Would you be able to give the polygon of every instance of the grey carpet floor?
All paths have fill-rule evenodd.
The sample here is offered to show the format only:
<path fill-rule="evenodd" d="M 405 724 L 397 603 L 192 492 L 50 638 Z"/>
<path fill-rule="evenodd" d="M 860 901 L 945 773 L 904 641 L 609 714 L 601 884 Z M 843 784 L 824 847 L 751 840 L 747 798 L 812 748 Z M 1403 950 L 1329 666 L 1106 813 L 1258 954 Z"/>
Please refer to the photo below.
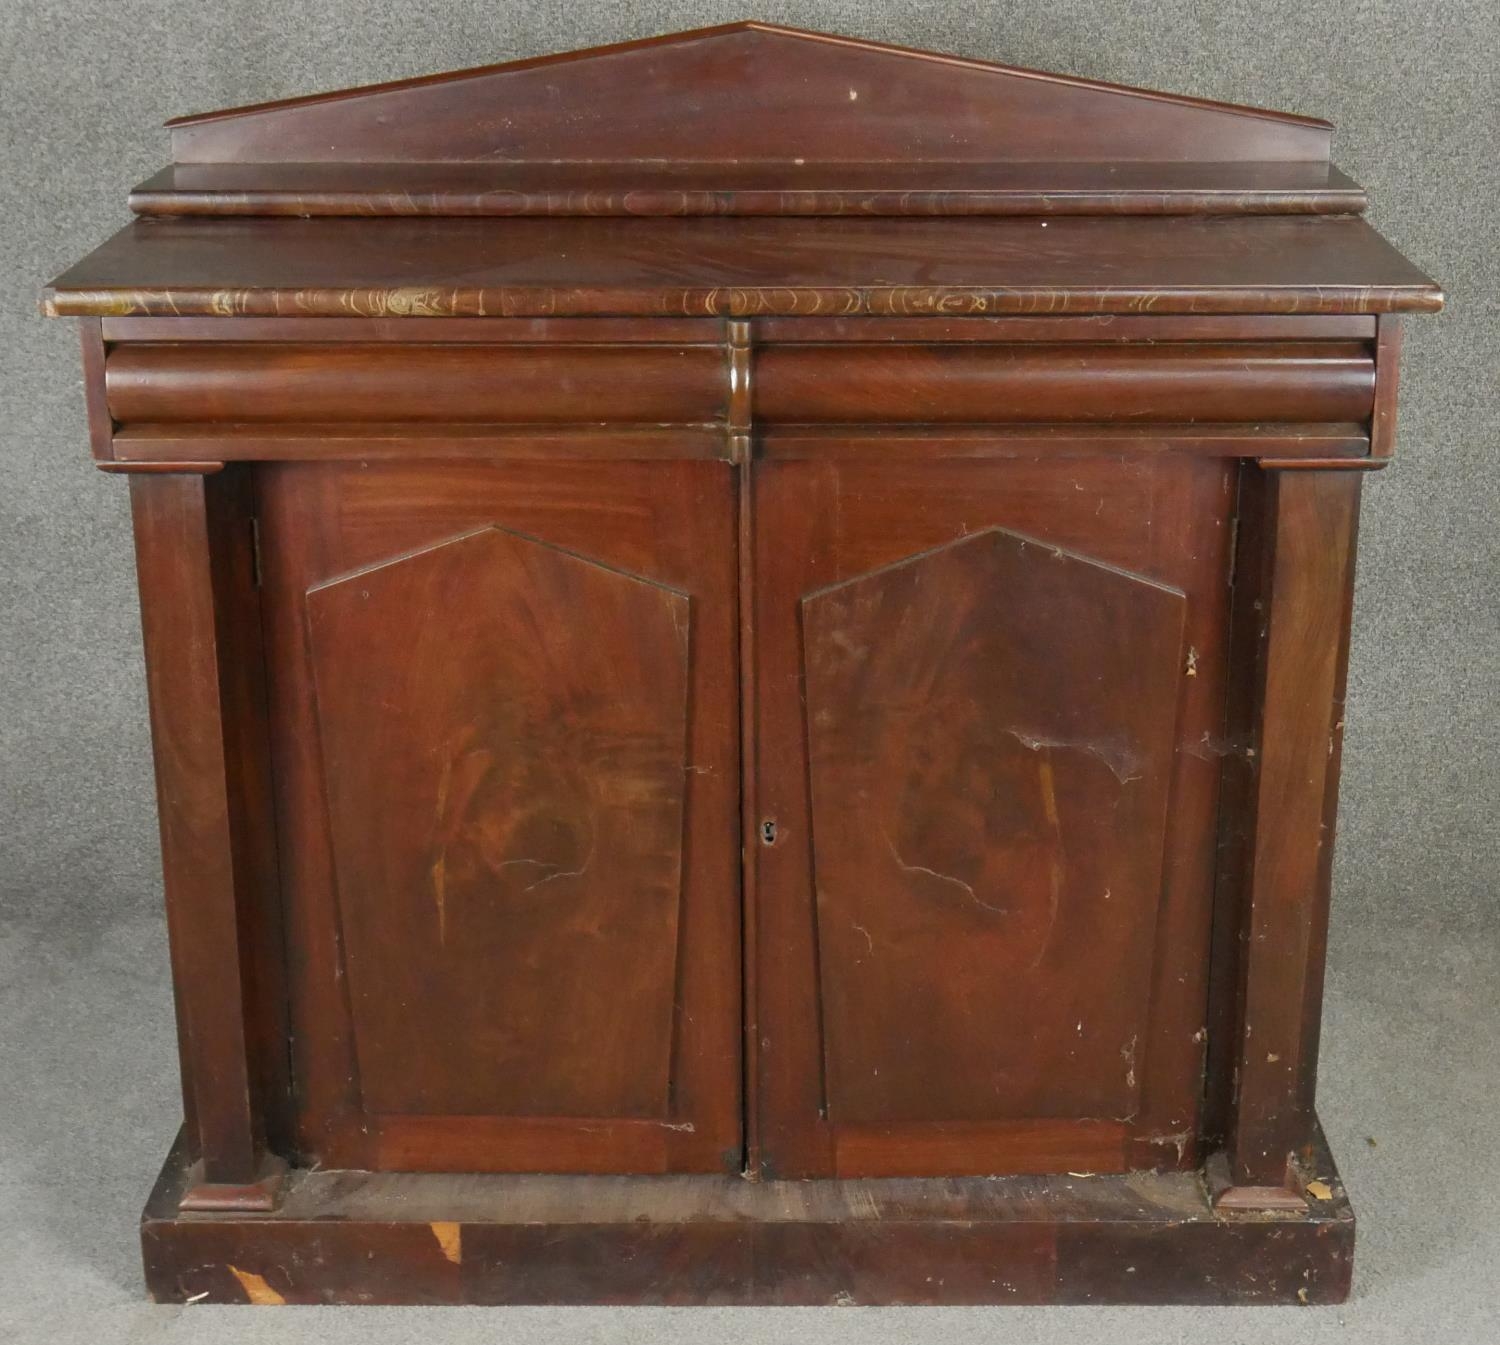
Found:
<path fill-rule="evenodd" d="M 1326 1011 L 1320 1112 L 1360 1218 L 1355 1297 L 1343 1307 L 1254 1309 L 389 1309 L 158 1307 L 143 1301 L 134 1222 L 175 1124 L 173 1051 L 160 926 L 138 921 L 69 927 L 66 936 L 0 925 L 0 1340 L 48 1343 L 179 1342 L 511 1342 L 860 1342 L 1152 1342 L 1318 1342 L 1488 1344 L 1500 1341 L 1500 1120 L 1500 949 L 1494 936 L 1373 928 L 1337 928 Z"/>

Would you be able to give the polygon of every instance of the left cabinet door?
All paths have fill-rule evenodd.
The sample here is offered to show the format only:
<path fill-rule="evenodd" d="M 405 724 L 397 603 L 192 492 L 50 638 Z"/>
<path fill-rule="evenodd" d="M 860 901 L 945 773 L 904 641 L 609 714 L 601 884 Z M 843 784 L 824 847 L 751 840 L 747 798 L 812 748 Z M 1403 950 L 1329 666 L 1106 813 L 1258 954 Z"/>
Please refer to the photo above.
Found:
<path fill-rule="evenodd" d="M 299 1146 L 306 1161 L 377 1169 L 634 1173 L 736 1170 L 742 1165 L 734 476 L 722 462 L 273 464 L 260 470 L 257 506 L 289 965 L 292 1061 Z"/>

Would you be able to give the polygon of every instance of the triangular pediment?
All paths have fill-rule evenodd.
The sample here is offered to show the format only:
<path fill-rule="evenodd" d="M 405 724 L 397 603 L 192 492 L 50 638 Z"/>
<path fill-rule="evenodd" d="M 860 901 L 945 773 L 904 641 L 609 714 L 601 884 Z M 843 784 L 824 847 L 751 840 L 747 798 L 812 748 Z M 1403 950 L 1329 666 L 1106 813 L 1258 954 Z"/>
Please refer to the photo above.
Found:
<path fill-rule="evenodd" d="M 747 22 L 554 56 L 184 118 L 170 124 L 177 163 L 451 163 L 484 164 L 702 162 L 745 164 L 1326 162 L 1331 128 L 1321 121 L 1023 70 L 980 61 Z"/>

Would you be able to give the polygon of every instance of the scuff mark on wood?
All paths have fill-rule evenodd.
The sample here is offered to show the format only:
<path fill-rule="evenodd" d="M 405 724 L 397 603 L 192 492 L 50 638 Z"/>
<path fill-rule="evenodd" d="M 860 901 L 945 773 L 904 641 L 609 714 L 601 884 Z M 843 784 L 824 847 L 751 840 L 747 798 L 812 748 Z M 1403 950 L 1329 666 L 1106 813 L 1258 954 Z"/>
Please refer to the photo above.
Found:
<path fill-rule="evenodd" d="M 1201 760 L 1211 761 L 1229 757 L 1253 758 L 1255 752 L 1246 745 L 1227 738 L 1216 737 L 1205 731 L 1198 740 L 1185 744 L 1183 749 L 1189 754 Z"/>
<path fill-rule="evenodd" d="M 998 914 L 1007 914 L 1006 908 L 990 904 L 980 899 L 972 886 L 963 880 L 918 864 L 909 864 L 901 857 L 888 833 L 882 833 L 887 846 L 893 859 L 903 872 L 919 874 L 927 876 L 960 889 L 978 906 Z"/>
<path fill-rule="evenodd" d="M 1150 1142 L 1170 1146 L 1175 1149 L 1179 1163 L 1184 1159 L 1187 1148 L 1194 1137 L 1194 1131 L 1190 1129 L 1185 1129 L 1180 1131 L 1157 1134 L 1150 1136 Z"/>
<path fill-rule="evenodd" d="M 430 1223 L 430 1228 L 445 1258 L 456 1266 L 462 1263 L 462 1231 L 460 1223 L 449 1221 L 438 1221 Z"/>
<path fill-rule="evenodd" d="M 251 1271 L 244 1270 L 231 1264 L 227 1267 L 241 1286 L 249 1303 L 260 1306 L 284 1305 L 286 1301 L 283 1295 L 269 1285 L 266 1279 L 261 1275 Z"/>
<path fill-rule="evenodd" d="M 1008 729 L 1010 735 L 1030 751 L 1046 749 L 1083 752 L 1101 761 L 1122 785 L 1139 779 L 1140 762 L 1136 754 L 1124 745 L 1033 735 L 1017 729 Z"/>

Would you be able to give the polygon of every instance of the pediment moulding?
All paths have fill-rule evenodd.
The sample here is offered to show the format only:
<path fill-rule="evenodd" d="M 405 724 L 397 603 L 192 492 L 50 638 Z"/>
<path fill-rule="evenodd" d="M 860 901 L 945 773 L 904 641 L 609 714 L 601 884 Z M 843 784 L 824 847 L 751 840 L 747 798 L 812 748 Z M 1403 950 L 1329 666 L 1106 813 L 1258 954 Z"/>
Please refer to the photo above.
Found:
<path fill-rule="evenodd" d="M 1325 213 L 1363 210 L 1364 192 L 1329 163 L 1330 125 L 1325 121 L 751 22 L 744 22 L 557 55 L 185 117 L 170 122 L 174 163 L 134 191 L 131 206 L 141 214 L 442 215 L 771 215 Z"/>

